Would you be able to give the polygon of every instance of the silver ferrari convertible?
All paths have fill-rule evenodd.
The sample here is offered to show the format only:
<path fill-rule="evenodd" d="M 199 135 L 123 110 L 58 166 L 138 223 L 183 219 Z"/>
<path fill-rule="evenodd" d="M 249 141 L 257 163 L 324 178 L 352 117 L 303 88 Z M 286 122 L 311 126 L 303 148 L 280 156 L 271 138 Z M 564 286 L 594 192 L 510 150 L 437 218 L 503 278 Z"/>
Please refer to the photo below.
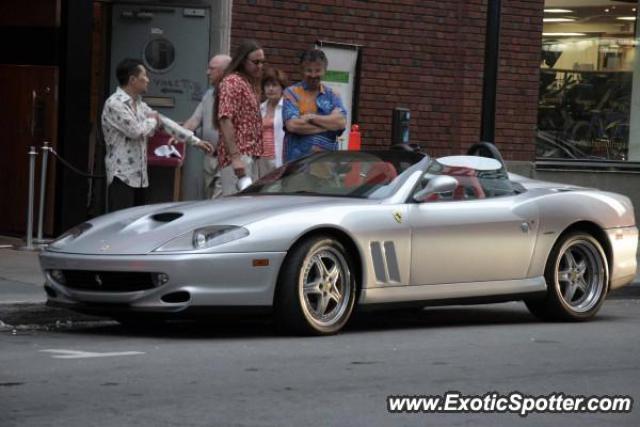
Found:
<path fill-rule="evenodd" d="M 132 208 L 95 218 L 68 231 L 40 254 L 49 304 L 89 313 L 107 315 L 123 322 L 137 322 L 149 315 L 178 316 L 198 312 L 213 313 L 246 309 L 268 310 L 282 329 L 295 334 L 334 334 L 343 328 L 356 308 L 522 300 L 534 315 L 545 320 L 588 320 L 598 312 L 608 292 L 631 282 L 635 275 L 638 236 L 632 204 L 626 196 L 592 189 L 537 181 L 508 173 L 499 154 L 492 145 L 467 155 L 436 158 L 406 150 L 319 153 L 281 167 L 237 195 L 212 201 L 159 204 Z"/>

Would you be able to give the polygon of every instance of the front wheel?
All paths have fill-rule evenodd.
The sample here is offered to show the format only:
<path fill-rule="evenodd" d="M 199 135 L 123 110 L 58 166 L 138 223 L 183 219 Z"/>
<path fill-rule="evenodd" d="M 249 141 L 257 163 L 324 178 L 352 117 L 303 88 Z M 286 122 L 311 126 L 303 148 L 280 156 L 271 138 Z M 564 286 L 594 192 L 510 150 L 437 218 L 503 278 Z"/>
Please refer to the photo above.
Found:
<path fill-rule="evenodd" d="M 353 310 L 356 294 L 355 278 L 352 272 L 351 260 L 343 245 L 333 238 L 326 236 L 318 236 L 306 240 L 295 246 L 287 257 L 279 278 L 278 289 L 274 303 L 276 320 L 281 330 L 290 333 L 305 335 L 329 335 L 339 332 L 347 322 Z"/>
<path fill-rule="evenodd" d="M 529 310 L 538 317 L 544 320 L 579 321 L 593 318 L 603 303 L 607 293 L 609 276 L 607 259 L 601 244 L 589 234 L 577 232 L 568 234 L 558 241 L 551 252 L 545 268 L 545 277 L 548 288 L 546 298 L 539 300 L 529 300 L 525 302 Z"/>

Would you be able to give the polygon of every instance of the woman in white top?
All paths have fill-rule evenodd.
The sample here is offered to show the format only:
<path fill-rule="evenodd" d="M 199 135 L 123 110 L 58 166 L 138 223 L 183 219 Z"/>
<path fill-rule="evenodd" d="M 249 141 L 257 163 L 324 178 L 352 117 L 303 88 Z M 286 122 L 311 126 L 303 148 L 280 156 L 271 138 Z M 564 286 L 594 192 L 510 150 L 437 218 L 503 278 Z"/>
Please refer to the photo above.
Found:
<path fill-rule="evenodd" d="M 283 91 L 287 86 L 286 76 L 282 70 L 271 68 L 265 71 L 262 80 L 262 91 L 267 99 L 261 105 L 261 113 L 263 121 L 263 154 L 257 160 L 258 176 L 262 177 L 283 164 L 284 134 L 284 130 L 282 120 L 282 108 L 283 102 L 282 97 Z"/>

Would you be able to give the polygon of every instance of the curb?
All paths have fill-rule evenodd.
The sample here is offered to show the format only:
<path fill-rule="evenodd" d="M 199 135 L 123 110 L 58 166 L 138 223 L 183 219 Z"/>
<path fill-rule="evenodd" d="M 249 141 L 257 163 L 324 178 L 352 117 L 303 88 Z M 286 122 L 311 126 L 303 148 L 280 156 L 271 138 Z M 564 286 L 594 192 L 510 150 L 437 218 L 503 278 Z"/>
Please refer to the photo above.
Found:
<path fill-rule="evenodd" d="M 83 323 L 89 322 L 94 323 L 104 321 L 111 321 L 111 319 L 87 315 L 60 308 L 50 307 L 43 303 L 11 303 L 7 304 L 0 304 L 0 332 L 7 331 L 41 329 L 49 330 L 54 329 L 71 328 L 76 323 L 82 322 Z"/>
<path fill-rule="evenodd" d="M 23 330 L 33 330 L 70 329 L 80 323 L 84 325 L 91 324 L 98 324 L 104 322 L 116 322 L 112 319 L 103 317 L 93 316 L 76 312 L 62 308 L 48 306 L 43 302 L 10 302 L 8 303 L 0 303 L 0 332 Z M 632 299 L 640 299 L 640 285 L 635 284 L 612 291 L 607 297 L 607 299 L 615 300 Z"/>
<path fill-rule="evenodd" d="M 640 284 L 634 282 L 633 284 L 611 291 L 607 297 L 609 299 L 633 299 L 640 298 Z"/>

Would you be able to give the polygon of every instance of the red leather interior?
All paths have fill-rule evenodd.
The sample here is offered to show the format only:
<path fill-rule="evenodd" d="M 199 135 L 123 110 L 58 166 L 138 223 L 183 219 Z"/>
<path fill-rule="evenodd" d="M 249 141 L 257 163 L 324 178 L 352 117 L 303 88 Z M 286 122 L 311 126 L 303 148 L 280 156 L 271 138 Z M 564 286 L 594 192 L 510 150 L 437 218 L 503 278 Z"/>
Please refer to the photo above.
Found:
<path fill-rule="evenodd" d="M 453 200 L 465 200 L 465 190 L 470 189 L 472 190 L 476 199 L 482 199 L 486 197 L 486 195 L 482 187 L 474 169 L 465 167 L 452 167 L 446 166 L 440 175 L 446 175 L 454 177 L 458 180 L 458 185 L 453 192 Z M 440 196 L 437 194 L 431 194 L 423 201 L 430 202 L 440 200 Z"/>
<path fill-rule="evenodd" d="M 485 198 L 485 193 L 476 175 L 476 171 L 473 169 L 465 167 L 445 167 L 443 174 L 455 177 L 460 182 L 453 193 L 453 200 L 465 200 L 465 188 L 470 188 L 474 193 L 476 199 L 480 199 Z"/>
<path fill-rule="evenodd" d="M 379 161 L 372 164 L 368 167 L 367 173 L 363 176 L 362 169 L 366 169 L 366 163 L 357 162 L 352 165 L 351 168 L 344 178 L 344 187 L 349 188 L 356 187 L 365 184 L 378 184 L 385 185 L 392 181 L 397 175 L 395 167 L 391 163 Z"/>
<path fill-rule="evenodd" d="M 361 171 L 361 167 L 360 162 L 356 162 L 351 165 L 351 169 L 346 173 L 344 180 L 344 186 L 347 188 L 351 188 L 359 186 L 361 183 L 362 178 L 360 175 Z"/>
<path fill-rule="evenodd" d="M 397 173 L 394 166 L 387 162 L 375 162 L 369 169 L 364 179 L 364 183 L 371 184 L 381 184 L 385 185 L 391 182 L 397 175 Z"/>

